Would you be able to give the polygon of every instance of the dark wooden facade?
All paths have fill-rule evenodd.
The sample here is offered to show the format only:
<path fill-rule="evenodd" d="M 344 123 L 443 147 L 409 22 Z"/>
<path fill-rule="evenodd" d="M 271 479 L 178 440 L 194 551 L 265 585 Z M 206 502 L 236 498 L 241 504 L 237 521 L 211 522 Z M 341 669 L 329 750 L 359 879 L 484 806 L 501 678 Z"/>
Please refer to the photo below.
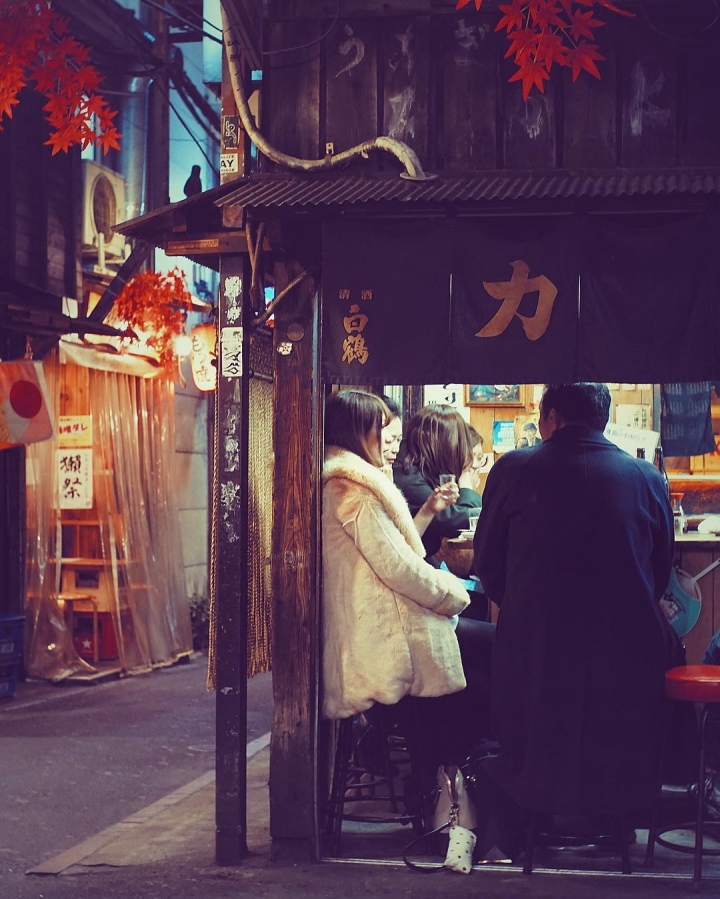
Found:
<path fill-rule="evenodd" d="M 585 74 L 573 85 L 569 71 L 555 72 L 544 96 L 535 92 L 525 103 L 518 83 L 507 83 L 514 67 L 505 59 L 506 37 L 494 32 L 498 12 L 475 13 L 471 5 L 458 14 L 451 2 L 377 2 L 354 0 L 342 3 L 340 19 L 333 24 L 334 3 L 277 0 L 264 24 L 265 63 L 262 88 L 261 131 L 281 151 L 310 159 L 322 158 L 329 143 L 336 154 L 380 133 L 396 137 L 415 149 L 427 172 L 572 170 L 592 174 L 614 170 L 670 170 L 720 166 L 720 131 L 709 111 L 720 86 L 720 74 L 707 54 L 690 45 L 670 41 L 642 19 L 616 19 L 606 12 L 607 26 L 599 31 L 604 60 L 600 82 Z M 317 770 L 323 742 L 317 707 L 320 642 L 320 547 L 317 516 L 322 443 L 316 422 L 321 420 L 323 386 L 318 380 L 316 332 L 320 297 L 306 287 L 289 298 L 276 318 L 275 349 L 288 340 L 288 327 L 301 323 L 305 335 L 289 355 L 275 354 L 276 454 L 273 572 L 275 615 L 274 687 L 276 704 L 271 757 L 271 831 L 277 850 L 297 845 L 316 852 L 324 789 Z M 307 209 L 248 212 L 266 220 L 275 216 L 278 234 L 293 215 L 301 214 L 308 230 L 318 233 Z M 353 164 L 353 171 L 401 171 L 398 162 L 388 155 L 375 154 Z M 274 271 L 278 284 L 288 281 L 288 258 L 298 260 L 290 238 L 279 241 L 285 255 Z M 643 210 L 651 200 L 623 197 L 618 209 Z M 274 171 L 274 164 L 262 159 L 261 171 Z"/>
<path fill-rule="evenodd" d="M 712 166 L 720 160 L 720 134 L 710 109 L 720 87 L 720 74 L 712 61 L 713 33 L 703 34 L 704 43 L 676 42 L 657 33 L 667 14 L 652 28 L 642 17 L 628 19 L 602 13 L 607 25 L 596 32 L 604 57 L 600 82 L 584 72 L 573 85 L 570 70 L 555 70 L 544 95 L 533 91 L 525 103 L 518 83 L 507 83 L 515 65 L 503 58 L 508 45 L 504 32 L 495 34 L 496 12 L 475 13 L 472 5 L 457 13 L 450 3 L 378 3 L 353 0 L 341 4 L 342 14 L 328 35 L 332 3 L 271 3 L 275 15 L 265 23 L 266 60 L 262 98 L 263 129 L 270 141 L 286 152 L 313 159 L 323 155 L 329 141 L 337 153 L 379 133 L 396 137 L 413 147 L 429 171 L 646 168 Z M 388 166 L 388 160 L 373 156 L 363 167 Z M 308 43 L 301 51 L 283 51 Z"/>
<path fill-rule="evenodd" d="M 453 0 L 270 0 L 262 27 L 264 58 L 259 124 L 264 137 L 279 151 L 313 161 L 382 134 L 407 142 L 429 172 L 527 173 L 529 183 L 535 175 L 579 173 L 600 181 L 613 172 L 694 172 L 720 169 L 720 132 L 710 111 L 720 80 L 707 48 L 718 35 L 703 31 L 701 45 L 675 42 L 661 35 L 669 17 L 684 9 L 684 3 L 661 0 L 663 22 L 617 19 L 603 12 L 608 24 L 598 34 L 605 57 L 600 82 L 584 74 L 574 85 L 568 72 L 556 71 L 544 94 L 523 101 L 520 86 L 507 83 L 514 66 L 505 59 L 506 37 L 494 32 L 498 4 L 486 0 L 481 16 L 470 6 L 458 14 Z M 274 441 L 275 449 L 272 570 L 274 613 L 273 683 L 275 700 L 270 773 L 271 834 L 276 852 L 317 853 L 325 787 L 322 754 L 327 742 L 319 715 L 321 552 L 319 525 L 323 383 L 320 373 L 321 221 L 328 215 L 364 215 L 368 210 L 359 202 L 329 209 L 319 204 L 252 203 L 253 180 L 242 204 L 223 205 L 233 185 L 224 179 L 222 189 L 125 231 L 161 243 L 181 231 L 189 240 L 219 230 L 218 201 L 228 233 L 240 242 L 246 221 L 265 223 L 268 248 L 266 269 L 279 291 L 302 269 L 310 275 L 277 307 L 274 331 Z M 655 197 L 651 186 L 611 199 L 604 207 L 625 212 L 655 210 L 658 200 L 680 208 L 715 203 L 715 185 L 694 196 Z M 401 166 L 391 155 L 375 152 L 352 163 L 352 172 L 400 174 Z M 410 205 L 373 203 L 373 215 L 411 218 L 417 211 Z M 571 210 L 578 204 L 571 193 L 562 200 L 544 200 L 543 211 Z M 502 205 L 502 211 L 519 212 L 518 201 L 530 198 L 521 192 Z M 491 204 L 478 204 L 462 213 L 483 216 Z M 276 172 L 275 164 L 261 157 L 259 172 Z M 223 113 L 233 115 L 231 100 L 224 92 Z M 447 203 L 440 212 L 451 217 L 460 210 Z M 256 6 L 256 0 L 235 0 L 239 6 Z M 218 595 L 218 604 L 235 599 Z M 417 263 L 432 266 L 430 257 Z"/>

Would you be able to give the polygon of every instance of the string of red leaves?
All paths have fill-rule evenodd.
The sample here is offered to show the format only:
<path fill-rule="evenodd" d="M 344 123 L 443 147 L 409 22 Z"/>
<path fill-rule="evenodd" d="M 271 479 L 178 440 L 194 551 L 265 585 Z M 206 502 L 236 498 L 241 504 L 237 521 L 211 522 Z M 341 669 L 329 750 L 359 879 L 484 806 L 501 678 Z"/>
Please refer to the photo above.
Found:
<path fill-rule="evenodd" d="M 49 0 L 4 0 L 0 5 L 0 124 L 5 116 L 12 119 L 13 109 L 19 102 L 19 92 L 32 81 L 36 89 L 47 98 L 44 110 L 51 129 L 46 145 L 52 147 L 52 155 L 78 144 L 84 148 L 92 144 L 100 145 L 106 154 L 110 148 L 119 149 L 119 133 L 113 122 L 116 115 L 99 92 L 101 76 L 89 62 L 90 50 L 67 33 L 69 22 L 52 9 Z"/>
<path fill-rule="evenodd" d="M 599 80 L 600 74 L 596 62 L 604 59 L 595 40 L 595 29 L 604 26 L 605 22 L 596 17 L 597 7 L 603 8 L 623 16 L 635 15 L 618 7 L 609 0 L 510 0 L 508 4 L 498 6 L 503 14 L 496 27 L 496 31 L 506 30 L 510 45 L 504 57 L 513 57 L 518 70 L 508 81 L 522 81 L 523 96 L 526 101 L 532 88 L 536 86 L 541 93 L 554 65 L 571 68 L 573 83 L 584 69 Z M 459 10 L 470 4 L 473 0 L 457 0 L 455 9 Z M 480 10 L 483 0 L 474 0 L 475 9 Z"/>
<path fill-rule="evenodd" d="M 173 361 L 175 340 L 184 333 L 187 316 L 191 308 L 191 295 L 188 289 L 185 274 L 176 267 L 170 272 L 157 272 L 147 271 L 133 277 L 125 286 L 115 301 L 112 317 L 113 323 L 141 333 L 147 344 L 155 352 L 162 363 Z"/>

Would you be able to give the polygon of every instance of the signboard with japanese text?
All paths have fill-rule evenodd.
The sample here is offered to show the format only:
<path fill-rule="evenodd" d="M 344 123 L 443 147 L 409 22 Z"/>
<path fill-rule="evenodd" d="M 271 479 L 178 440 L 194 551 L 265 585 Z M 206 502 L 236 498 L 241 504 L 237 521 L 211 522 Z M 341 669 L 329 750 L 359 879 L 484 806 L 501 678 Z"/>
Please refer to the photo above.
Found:
<path fill-rule="evenodd" d="M 401 227 L 393 222 L 344 222 L 325 223 L 323 231 L 323 304 L 324 308 L 323 351 L 326 380 L 344 384 L 443 383 L 448 351 L 448 298 L 450 278 L 449 243 L 439 222 L 404 222 Z"/>
<path fill-rule="evenodd" d="M 580 247 L 576 229 L 567 220 L 534 217 L 529 219 L 463 221 L 456 226 L 454 241 L 451 341 L 451 366 L 456 379 L 468 384 L 508 382 L 523 384 L 574 380 L 577 349 L 578 282 L 580 271 Z"/>
<path fill-rule="evenodd" d="M 93 475 L 92 448 L 61 448 L 57 452 L 58 480 L 58 486 L 60 498 L 60 509 L 91 509 L 93 505 Z"/>
<path fill-rule="evenodd" d="M 88 415 L 80 416 L 59 416 L 58 421 L 58 440 L 60 448 L 83 447 L 88 447 L 92 446 L 92 416 Z"/>
<path fill-rule="evenodd" d="M 720 219 L 709 212 L 654 216 L 552 216 L 540 215 L 414 220 L 334 220 L 323 225 L 323 372 L 326 381 L 341 384 L 537 384 L 583 380 L 630 383 L 669 383 L 720 379 L 720 320 L 714 300 L 720 289 L 720 257 L 713 249 L 720 237 Z"/>

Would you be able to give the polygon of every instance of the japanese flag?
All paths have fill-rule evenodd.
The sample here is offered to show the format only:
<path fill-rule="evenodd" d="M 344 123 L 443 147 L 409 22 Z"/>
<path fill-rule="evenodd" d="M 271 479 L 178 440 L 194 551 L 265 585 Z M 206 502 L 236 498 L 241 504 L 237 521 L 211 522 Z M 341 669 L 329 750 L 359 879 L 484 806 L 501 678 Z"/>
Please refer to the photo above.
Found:
<path fill-rule="evenodd" d="M 53 427 L 49 407 L 49 397 L 42 364 L 28 361 L 0 362 L 0 449 L 36 442 L 48 439 L 53 436 Z"/>

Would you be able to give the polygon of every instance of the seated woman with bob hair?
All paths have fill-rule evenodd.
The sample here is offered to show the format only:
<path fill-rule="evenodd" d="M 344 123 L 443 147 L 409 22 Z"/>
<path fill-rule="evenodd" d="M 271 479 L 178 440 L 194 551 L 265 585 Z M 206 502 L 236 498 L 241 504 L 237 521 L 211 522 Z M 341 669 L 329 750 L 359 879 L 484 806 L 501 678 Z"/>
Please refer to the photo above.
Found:
<path fill-rule="evenodd" d="M 439 485 L 441 473 L 453 474 L 459 491 L 456 500 L 435 516 L 422 535 L 428 558 L 440 550 L 443 538 L 454 538 L 469 526 L 469 511 L 481 507 L 482 498 L 474 488 L 473 453 L 472 438 L 467 424 L 455 408 L 446 404 L 431 404 L 420 409 L 409 421 L 398 455 L 393 464 L 394 481 L 402 492 L 413 514 L 423 505 L 427 498 Z"/>
<path fill-rule="evenodd" d="M 391 416 L 381 398 L 364 390 L 346 389 L 327 397 L 325 411 L 325 462 L 323 472 L 323 714 L 330 719 L 348 718 L 376 704 L 393 705 L 406 696 L 438 697 L 464 690 L 466 682 L 453 618 L 469 604 L 468 595 L 458 577 L 428 565 L 419 533 L 449 501 L 438 489 L 429 495 L 414 522 L 402 493 L 382 472 L 382 429 Z"/>

